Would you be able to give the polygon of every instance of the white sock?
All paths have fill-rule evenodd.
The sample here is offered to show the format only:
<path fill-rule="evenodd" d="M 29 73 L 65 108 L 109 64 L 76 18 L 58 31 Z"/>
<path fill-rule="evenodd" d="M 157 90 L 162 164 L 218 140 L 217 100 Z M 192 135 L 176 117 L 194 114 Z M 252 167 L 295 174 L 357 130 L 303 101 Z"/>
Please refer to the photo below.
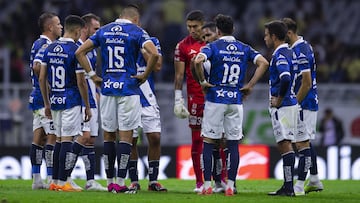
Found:
<path fill-rule="evenodd" d="M 110 183 L 114 183 L 114 179 L 112 178 L 108 178 L 107 181 L 107 185 L 112 184 Z"/>
<path fill-rule="evenodd" d="M 297 180 L 296 183 L 296 185 L 301 187 L 302 189 L 304 186 L 304 181 L 300 180 Z"/>
<path fill-rule="evenodd" d="M 119 178 L 119 176 L 116 181 L 119 186 L 125 186 L 125 180 L 123 178 Z"/>
<path fill-rule="evenodd" d="M 233 191 L 234 187 L 234 181 L 230 180 L 228 180 L 227 183 L 227 188 L 231 188 Z"/>
<path fill-rule="evenodd" d="M 204 188 L 206 189 L 210 187 L 211 187 L 211 181 L 204 181 Z"/>
<path fill-rule="evenodd" d="M 41 177 L 40 173 L 34 173 L 33 176 L 33 181 L 34 183 L 38 183 L 41 182 Z"/>
<path fill-rule="evenodd" d="M 318 182 L 319 180 L 318 175 L 311 175 L 310 173 L 310 182 Z"/>

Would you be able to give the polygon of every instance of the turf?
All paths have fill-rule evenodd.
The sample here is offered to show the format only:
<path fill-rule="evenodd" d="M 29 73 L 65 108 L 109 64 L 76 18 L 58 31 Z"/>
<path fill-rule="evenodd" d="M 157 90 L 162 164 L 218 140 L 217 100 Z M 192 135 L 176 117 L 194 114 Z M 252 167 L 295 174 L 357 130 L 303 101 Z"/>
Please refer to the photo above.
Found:
<path fill-rule="evenodd" d="M 323 182 L 325 189 L 321 192 L 310 193 L 305 196 L 299 197 L 277 197 L 267 196 L 267 192 L 276 190 L 283 183 L 279 180 L 241 180 L 237 181 L 237 185 L 239 193 L 231 197 L 227 197 L 222 194 L 215 194 L 207 196 L 198 195 L 193 193 L 194 181 L 190 180 L 167 179 L 160 181 L 163 185 L 167 187 L 169 191 L 160 193 L 152 192 L 147 191 L 147 180 L 139 181 L 143 189 L 136 194 L 116 194 L 105 192 L 91 192 L 87 191 L 79 192 L 59 192 L 43 190 L 39 190 L 35 191 L 31 190 L 31 180 L 0 180 L 0 199 L 1 203 L 14 202 L 29 202 L 34 203 L 39 202 L 44 203 L 49 202 L 64 202 L 69 203 L 74 202 L 87 203 L 98 202 L 96 203 L 115 202 L 120 202 L 129 203 L 133 202 L 140 203 L 169 203 L 173 202 L 178 203 L 192 203 L 203 202 L 210 203 L 214 202 L 218 203 L 233 202 L 243 203 L 248 202 L 254 202 L 258 203 L 267 202 L 274 202 L 279 203 L 284 202 L 313 202 L 315 203 L 324 202 L 328 203 L 333 202 L 359 202 L 360 198 L 360 181 L 352 180 L 340 181 L 342 180 L 324 180 Z M 85 180 L 75 180 L 80 186 L 85 184 Z M 105 186 L 105 180 L 98 181 Z"/>

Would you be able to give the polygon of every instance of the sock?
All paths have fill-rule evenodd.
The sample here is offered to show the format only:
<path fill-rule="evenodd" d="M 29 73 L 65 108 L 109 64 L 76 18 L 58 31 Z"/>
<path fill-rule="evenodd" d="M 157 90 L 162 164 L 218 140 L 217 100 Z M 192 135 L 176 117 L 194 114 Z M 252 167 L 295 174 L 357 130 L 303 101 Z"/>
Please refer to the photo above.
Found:
<path fill-rule="evenodd" d="M 118 144 L 117 150 L 117 154 L 118 172 L 117 177 L 120 178 L 125 179 L 127 172 L 128 164 L 130 156 L 131 150 L 131 144 L 129 143 L 120 141 Z"/>
<path fill-rule="evenodd" d="M 106 175 L 108 179 L 112 179 L 115 175 L 115 171 L 114 166 L 115 168 L 116 151 L 115 142 L 106 142 L 105 140 L 104 145 L 104 150 L 103 152 L 105 169 Z"/>
<path fill-rule="evenodd" d="M 219 149 L 215 149 L 215 147 L 212 152 L 213 160 L 213 162 L 212 175 L 215 182 L 221 182 L 222 163 L 222 161 L 220 157 L 220 154 Z"/>
<path fill-rule="evenodd" d="M 138 175 L 137 164 L 138 164 L 137 160 L 129 160 L 129 164 L 128 169 L 129 173 L 129 177 L 132 183 L 133 182 L 138 182 Z"/>
<path fill-rule="evenodd" d="M 53 174 L 53 163 L 54 145 L 46 144 L 45 149 L 45 163 L 46 161 L 47 172 L 48 180 L 51 180 L 51 178 Z"/>
<path fill-rule="evenodd" d="M 59 159 L 59 180 L 64 181 L 66 181 L 69 173 L 69 170 L 72 168 L 70 164 L 70 156 L 72 146 L 72 142 L 62 142 L 61 145 Z"/>
<path fill-rule="evenodd" d="M 311 175 L 316 175 L 318 174 L 317 163 L 317 154 L 315 149 L 310 142 L 311 159 L 311 163 L 310 172 Z"/>
<path fill-rule="evenodd" d="M 205 183 L 207 181 L 211 181 L 212 169 L 212 153 L 214 145 L 214 144 L 209 143 L 205 142 L 203 144 L 203 167 L 204 165 L 203 169 Z"/>
<path fill-rule="evenodd" d="M 56 142 L 54 148 L 53 165 L 53 175 L 52 179 L 55 181 L 59 180 L 59 160 L 60 154 L 61 144 L 60 142 Z"/>
<path fill-rule="evenodd" d="M 36 182 L 40 182 L 41 181 L 40 170 L 42 162 L 43 152 L 43 147 L 39 146 L 35 144 L 32 144 L 30 150 L 30 158 L 32 166 L 32 172 L 34 180 L 32 181 Z M 38 175 L 33 175 L 35 174 L 40 174 Z"/>
<path fill-rule="evenodd" d="M 284 187 L 289 190 L 293 190 L 293 183 L 294 169 L 295 157 L 295 153 L 292 151 L 282 154 L 283 164 L 284 182 Z"/>
<path fill-rule="evenodd" d="M 153 160 L 149 161 L 149 170 L 148 168 L 149 180 L 151 182 L 156 182 L 158 178 L 159 168 L 159 160 Z"/>
<path fill-rule="evenodd" d="M 85 146 L 75 141 L 74 143 L 73 141 L 72 148 L 72 152 L 77 155 L 79 155 L 85 147 Z"/>
<path fill-rule="evenodd" d="M 201 154 L 203 150 L 203 143 L 202 138 L 200 135 L 201 131 L 196 131 L 192 130 L 192 143 L 191 150 L 193 165 L 194 170 L 196 178 L 196 183 L 198 184 L 203 183 L 203 179 L 201 165 Z"/>
<path fill-rule="evenodd" d="M 298 173 L 298 180 L 305 181 L 308 171 L 311 165 L 311 153 L 310 148 L 305 148 L 301 150 L 299 150 L 299 156 Z"/>
<path fill-rule="evenodd" d="M 87 146 L 83 148 L 82 153 L 83 154 L 82 157 L 85 167 L 86 172 L 87 180 L 92 180 L 94 179 L 95 167 L 95 155 L 94 146 Z"/>
<path fill-rule="evenodd" d="M 221 180 L 226 183 L 227 177 L 227 166 L 226 164 L 227 150 L 228 152 L 227 148 L 222 148 L 220 151 L 220 155 L 222 162 L 222 167 Z"/>
<path fill-rule="evenodd" d="M 228 172 L 228 180 L 231 180 L 235 182 L 238 170 L 240 156 L 239 158 L 238 142 L 239 144 L 238 140 L 227 140 L 228 156 L 227 164 Z"/>

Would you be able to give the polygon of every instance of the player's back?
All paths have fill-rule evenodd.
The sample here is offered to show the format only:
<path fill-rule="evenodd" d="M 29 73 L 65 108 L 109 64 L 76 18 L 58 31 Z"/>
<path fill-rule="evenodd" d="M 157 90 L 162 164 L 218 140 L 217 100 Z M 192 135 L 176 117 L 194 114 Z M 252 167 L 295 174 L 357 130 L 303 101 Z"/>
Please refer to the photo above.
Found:
<path fill-rule="evenodd" d="M 269 80 L 270 86 L 270 92 L 271 96 L 277 97 L 279 95 L 280 87 L 280 76 L 284 74 L 290 74 L 291 80 L 289 87 L 283 99 L 282 106 L 288 106 L 295 105 L 297 102 L 296 97 L 294 91 L 294 86 L 292 85 L 296 74 L 299 72 L 297 64 L 296 59 L 295 53 L 289 48 L 287 44 L 283 44 L 276 48 L 273 54 L 271 59 L 269 68 L 270 76 Z"/>
<path fill-rule="evenodd" d="M 117 20 L 102 27 L 92 36 L 90 38 L 96 47 L 100 46 L 102 59 L 102 76 L 103 80 L 102 89 L 102 94 L 110 96 L 127 96 L 136 94 L 140 94 L 140 92 L 137 79 L 131 77 L 132 75 L 136 75 L 137 71 L 136 66 L 136 62 L 140 49 L 146 41 L 150 40 L 150 38 L 144 30 L 127 20 L 121 19 L 117 19 Z"/>
<path fill-rule="evenodd" d="M 48 80 L 50 87 L 50 101 L 52 110 L 59 110 L 68 109 L 72 107 L 77 105 L 81 105 L 81 98 L 79 90 L 77 85 L 76 72 L 83 72 L 83 70 L 78 64 L 77 60 L 75 56 L 75 52 L 78 47 L 72 39 L 66 38 L 61 38 L 50 45 L 46 49 L 44 53 L 43 63 L 47 65 Z"/>

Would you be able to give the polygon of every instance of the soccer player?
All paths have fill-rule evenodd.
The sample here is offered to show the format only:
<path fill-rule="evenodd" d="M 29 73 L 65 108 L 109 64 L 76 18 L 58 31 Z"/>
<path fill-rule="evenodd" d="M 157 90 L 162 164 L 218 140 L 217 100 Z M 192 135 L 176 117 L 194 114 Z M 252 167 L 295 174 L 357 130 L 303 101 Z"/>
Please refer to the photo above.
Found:
<path fill-rule="evenodd" d="M 155 46 L 146 32 L 138 26 L 140 18 L 140 14 L 137 6 L 132 4 L 125 7 L 116 21 L 103 26 L 92 36 L 82 44 L 76 52 L 76 55 L 81 65 L 97 85 L 101 84 L 100 107 L 101 120 L 104 133 L 104 158 L 108 187 L 108 191 L 119 193 L 128 191 L 128 187 L 124 184 L 131 150 L 133 130 L 138 128 L 141 124 L 141 114 L 140 91 L 139 84 L 145 82 L 159 58 L 157 50 Z M 98 76 L 91 68 L 86 56 L 87 53 L 96 47 L 100 47 L 102 59 L 102 78 Z M 144 48 L 149 55 L 147 66 L 143 74 L 137 75 L 136 60 L 141 48 Z M 114 183 L 115 166 L 114 165 L 117 156 L 118 167 L 116 183 Z M 119 135 L 119 140 L 117 149 L 115 145 L 117 130 Z"/>
<path fill-rule="evenodd" d="M 204 95 L 199 84 L 195 80 L 191 72 L 191 60 L 206 43 L 202 40 L 202 33 L 201 28 L 204 23 L 204 15 L 202 11 L 198 10 L 195 10 L 188 13 L 186 17 L 186 24 L 189 35 L 179 42 L 176 47 L 174 57 L 175 77 L 174 82 L 175 96 L 174 113 L 176 117 L 183 119 L 189 117 L 189 127 L 191 128 L 192 140 L 191 153 L 196 180 L 196 186 L 194 190 L 197 193 L 202 191 L 203 180 L 201 167 L 202 139 L 200 135 L 204 104 Z M 184 100 L 182 94 L 182 90 L 184 75 L 186 73 L 187 96 L 188 106 L 187 109 L 184 104 Z"/>
<path fill-rule="evenodd" d="M 141 92 L 140 96 L 141 106 L 142 104 L 141 120 L 142 132 L 145 133 L 149 143 L 148 150 L 148 165 L 149 181 L 148 190 L 153 191 L 168 191 L 158 181 L 159 163 L 161 151 L 160 141 L 161 129 L 160 114 L 159 107 L 156 100 L 154 85 L 154 73 L 151 73 L 148 79 L 144 83 L 140 85 Z M 138 134 L 139 136 L 138 129 L 134 130 L 132 147 L 130 159 L 129 164 L 129 176 L 131 180 L 131 184 L 128 189 L 134 193 L 138 190 L 140 190 L 140 186 L 138 182 L 138 173 L 137 168 L 138 152 L 137 150 Z M 140 53 L 136 64 L 138 69 L 138 74 L 143 73 L 146 67 L 146 62 L 149 56 L 146 51 L 142 49 Z M 151 39 L 157 48 L 158 52 L 160 56 L 156 64 L 156 69 L 153 71 L 160 71 L 162 64 L 162 54 L 159 40 L 155 37 L 151 37 Z"/>
<path fill-rule="evenodd" d="M 306 193 L 313 191 L 319 191 L 323 190 L 323 185 L 318 177 L 317 167 L 316 152 L 315 150 L 311 145 L 309 141 L 315 139 L 317 114 L 318 108 L 318 101 L 316 79 L 316 67 L 313 49 L 310 44 L 297 34 L 297 25 L 295 21 L 290 18 L 284 18 L 283 21 L 288 27 L 287 36 L 287 40 L 296 55 L 298 63 L 298 73 L 295 78 L 295 91 L 297 100 L 301 107 L 298 126 L 298 132 L 296 135 L 296 147 L 299 153 L 298 176 L 294 189 L 295 195 L 303 195 Z M 309 169 L 310 167 L 310 180 L 304 191 L 304 183 Z"/>
<path fill-rule="evenodd" d="M 104 187 L 99 183 L 94 180 L 95 166 L 95 152 L 94 148 L 95 140 L 98 135 L 98 130 L 99 126 L 98 121 L 97 96 L 96 87 L 93 81 L 86 75 L 85 75 L 88 87 L 88 92 L 91 111 L 92 116 L 90 121 L 82 123 L 82 136 L 78 136 L 73 144 L 72 149 L 77 156 L 82 153 L 82 159 L 83 159 L 86 171 L 87 181 L 85 187 L 86 190 L 107 191 L 107 188 Z M 92 13 L 89 13 L 81 17 L 84 21 L 85 25 L 83 29 L 82 27 L 80 39 L 77 41 L 77 45 L 80 46 L 91 36 L 100 28 L 100 18 Z M 88 51 L 87 56 L 90 62 L 92 70 L 95 70 L 96 66 L 96 57 L 97 55 L 96 50 L 93 50 L 89 52 Z M 72 185 L 78 189 L 82 189 L 82 188 L 74 184 Z M 85 108 L 82 108 L 83 116 L 85 113 Z M 84 101 L 82 106 L 85 107 Z"/>
<path fill-rule="evenodd" d="M 41 67 L 39 81 L 45 107 L 45 115 L 50 118 L 53 118 L 57 140 L 61 142 L 59 157 L 59 169 L 58 173 L 59 179 L 56 184 L 52 184 L 49 189 L 65 191 L 80 191 L 71 185 L 67 180 L 74 165 L 76 160 L 76 156 L 72 151 L 72 146 L 74 137 L 81 134 L 81 123 L 82 121 L 81 106 L 83 100 L 85 104 L 85 122 L 90 120 L 91 116 L 87 85 L 84 75 L 84 70 L 78 64 L 75 53 L 78 47 L 75 42 L 80 38 L 81 30 L 85 24 L 83 20 L 78 16 L 70 15 L 65 18 L 65 31 L 63 37 L 51 44 L 45 49 Z M 49 84 L 49 89 L 47 86 L 47 80 Z M 50 90 L 50 99 L 48 92 Z"/>
<path fill-rule="evenodd" d="M 232 36 L 233 30 L 233 19 L 229 16 L 220 14 L 215 17 L 215 21 L 218 31 L 219 39 L 211 43 L 207 44 L 195 58 L 195 69 L 201 85 L 203 89 L 206 89 L 206 99 L 201 134 L 204 140 L 203 154 L 204 172 L 204 187 L 200 194 L 208 195 L 213 193 L 211 185 L 211 177 L 212 153 L 215 143 L 221 141 L 223 129 L 225 133 L 226 145 L 228 149 L 227 156 L 228 179 L 225 192 L 226 197 L 234 195 L 234 184 L 236 180 L 240 156 L 239 158 L 238 142 L 243 136 L 242 130 L 243 112 L 243 107 L 242 102 L 243 96 L 243 90 L 247 95 L 268 68 L 268 63 L 266 59 L 248 45 L 237 40 Z M 248 62 L 252 62 L 258 66 L 252 79 L 244 86 L 245 73 L 248 66 Z M 211 61 L 211 67 L 208 81 L 204 78 L 203 62 L 207 60 Z"/>
<path fill-rule="evenodd" d="M 33 112 L 33 139 L 30 151 L 30 156 L 32 167 L 33 180 L 32 189 L 46 189 L 48 186 L 42 182 L 40 174 L 40 169 L 43 157 L 43 147 L 45 146 L 45 159 L 47 168 L 48 184 L 51 184 L 53 165 L 53 155 L 56 138 L 54 134 L 54 128 L 52 120 L 46 118 L 44 111 L 44 104 L 41 93 L 38 78 L 40 71 L 41 63 L 40 59 L 46 47 L 54 40 L 61 36 L 62 32 L 62 26 L 58 17 L 52 13 L 44 13 L 38 18 L 38 23 L 42 34 L 40 36 L 33 44 L 31 50 L 30 61 L 31 75 L 33 88 L 29 98 L 29 107 Z M 47 138 L 47 144 L 45 145 L 45 141 Z"/>
<path fill-rule="evenodd" d="M 269 82 L 270 86 L 270 106 L 269 110 L 272 122 L 275 138 L 278 148 L 283 160 L 284 185 L 277 191 L 268 193 L 269 195 L 294 196 L 293 183 L 293 179 L 295 155 L 292 145 L 292 141 L 294 141 L 297 128 L 298 108 L 296 97 L 292 85 L 291 85 L 294 79 L 294 72 L 297 68 L 296 59 L 293 52 L 285 41 L 287 30 L 286 25 L 280 21 L 272 21 L 265 24 L 265 35 L 264 40 L 267 47 L 274 50 L 270 64 L 269 72 L 270 76 Z"/>

